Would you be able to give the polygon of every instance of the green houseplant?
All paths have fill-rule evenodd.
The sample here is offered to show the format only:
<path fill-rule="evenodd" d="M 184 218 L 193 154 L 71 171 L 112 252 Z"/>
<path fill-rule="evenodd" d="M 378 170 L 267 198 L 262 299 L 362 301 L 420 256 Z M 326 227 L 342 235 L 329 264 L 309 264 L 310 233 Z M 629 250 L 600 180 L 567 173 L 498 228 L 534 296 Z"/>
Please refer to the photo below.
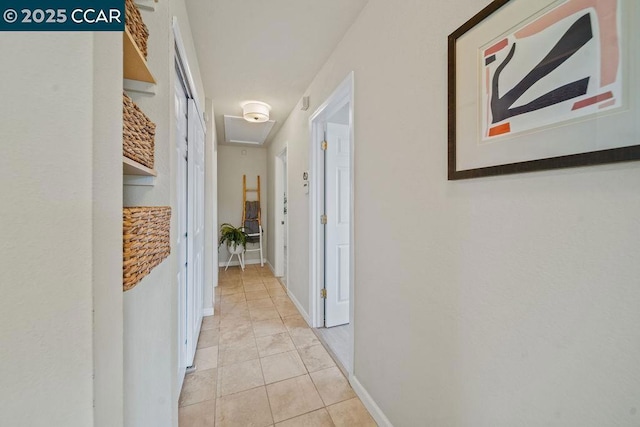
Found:
<path fill-rule="evenodd" d="M 228 223 L 225 223 L 220 226 L 220 232 L 219 247 L 226 242 L 228 248 L 231 253 L 239 253 L 243 252 L 246 245 L 247 237 L 246 233 L 240 228 L 234 226 Z"/>

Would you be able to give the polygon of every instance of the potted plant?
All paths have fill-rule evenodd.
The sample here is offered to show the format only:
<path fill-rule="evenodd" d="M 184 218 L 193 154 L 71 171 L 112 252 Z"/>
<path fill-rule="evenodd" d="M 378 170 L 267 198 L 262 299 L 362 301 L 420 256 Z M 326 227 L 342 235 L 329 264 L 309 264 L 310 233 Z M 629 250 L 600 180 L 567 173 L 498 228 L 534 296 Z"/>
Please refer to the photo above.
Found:
<path fill-rule="evenodd" d="M 247 239 L 247 235 L 241 228 L 235 227 L 229 223 L 225 223 L 220 226 L 220 233 L 219 246 L 226 242 L 228 249 L 231 254 L 239 254 L 243 252 L 245 248 Z"/>

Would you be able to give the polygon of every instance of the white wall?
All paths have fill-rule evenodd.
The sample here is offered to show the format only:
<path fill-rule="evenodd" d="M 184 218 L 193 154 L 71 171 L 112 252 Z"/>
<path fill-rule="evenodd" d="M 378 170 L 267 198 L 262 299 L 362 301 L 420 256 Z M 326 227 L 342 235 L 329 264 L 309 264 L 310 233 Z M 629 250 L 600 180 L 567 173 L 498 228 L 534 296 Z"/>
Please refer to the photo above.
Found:
<path fill-rule="evenodd" d="M 122 280 L 122 168 L 121 164 L 122 152 L 121 142 L 122 134 L 122 59 L 122 36 L 118 33 L 95 33 L 93 63 L 94 70 L 93 81 L 94 100 L 93 145 L 93 231 L 92 235 L 93 257 L 93 301 L 94 399 L 94 426 L 99 427 L 119 426 L 123 424 L 123 295 L 121 286 Z"/>
<path fill-rule="evenodd" d="M 0 292 L 0 426 L 113 426 L 122 424 L 122 380 L 121 201 L 122 195 L 121 148 L 118 137 L 121 133 L 121 58 L 122 40 L 119 34 L 4 33 L 0 47 L 3 65 L 0 69 L 0 192 Z"/>
<path fill-rule="evenodd" d="M 207 121 L 207 132 L 206 155 L 207 159 L 206 170 L 206 181 L 211 187 L 211 192 L 207 191 L 205 217 L 206 241 L 206 259 L 210 261 L 205 263 L 205 282 L 207 283 L 203 297 L 206 311 L 211 314 L 213 313 L 215 294 L 213 289 L 218 283 L 218 254 L 217 250 L 218 228 L 218 222 L 217 218 L 218 214 L 217 165 L 218 148 L 214 116 L 214 111 L 212 99 L 206 99 Z"/>
<path fill-rule="evenodd" d="M 223 145 L 218 145 L 218 180 L 219 184 L 218 193 L 218 227 L 224 223 L 229 223 L 235 226 L 240 226 L 242 221 L 243 201 L 243 175 L 247 175 L 247 188 L 257 188 L 257 176 L 260 176 L 261 184 L 261 201 L 263 229 L 268 225 L 268 209 L 267 188 L 269 184 L 267 177 L 267 148 Z M 229 254 L 224 244 L 219 249 L 219 262 L 226 264 L 229 258 Z M 245 256 L 246 261 L 259 261 L 259 252 L 247 252 Z M 266 230 L 263 239 L 263 248 L 265 259 L 268 244 Z M 256 193 L 247 193 L 247 200 L 257 200 Z M 257 245 L 251 245 L 251 248 L 257 248 Z"/>
<path fill-rule="evenodd" d="M 130 94 L 132 98 L 156 125 L 155 150 L 155 168 L 158 173 L 154 187 L 124 187 L 124 206 L 172 206 L 172 225 L 171 232 L 172 254 L 158 266 L 133 289 L 124 294 L 125 398 L 125 426 L 133 427 L 151 425 L 160 427 L 177 425 L 178 380 L 177 337 L 178 318 L 177 261 L 174 243 L 177 230 L 176 213 L 176 200 L 174 97 L 174 39 L 171 20 L 177 16 L 191 71 L 194 77 L 195 89 L 204 112 L 204 93 L 184 0 L 155 3 L 155 11 L 142 11 L 143 18 L 150 31 L 148 64 L 157 82 L 155 95 Z M 214 254 L 205 254 L 205 258 L 211 260 Z M 206 191 L 212 191 L 210 186 Z"/>
<path fill-rule="evenodd" d="M 312 99 L 313 106 L 307 111 L 301 111 L 299 102 L 268 148 L 267 162 L 268 166 L 268 176 L 274 177 L 276 173 L 276 157 L 287 147 L 287 175 L 288 179 L 287 204 L 288 236 L 288 249 L 287 254 L 289 267 L 287 281 L 287 287 L 309 315 L 309 197 L 305 192 L 302 183 L 303 172 L 309 170 L 309 138 L 308 119 L 313 109 L 320 105 L 320 100 Z M 275 214 L 275 204 L 270 204 L 269 209 L 269 218 L 272 219 L 268 224 L 267 232 L 269 244 L 268 249 L 268 258 L 273 264 L 275 257 L 275 235 L 276 227 L 274 221 L 278 218 Z M 268 188 L 269 200 L 275 200 L 275 179 L 272 179 Z"/>
<path fill-rule="evenodd" d="M 640 289 L 638 285 L 640 244 L 635 236 L 640 226 L 639 162 L 451 182 L 447 181 L 447 35 L 490 2 L 486 0 L 427 1 L 409 0 L 372 0 L 307 90 L 312 105 L 307 113 L 295 109 L 269 148 L 269 173 L 273 173 L 273 158 L 288 141 L 290 173 L 289 212 L 291 255 L 289 289 L 300 302 L 308 305 L 308 200 L 294 180 L 308 167 L 308 118 L 352 69 L 355 73 L 355 372 L 355 380 L 363 386 L 393 425 L 480 426 L 548 425 L 563 426 L 637 425 L 640 420 Z"/>

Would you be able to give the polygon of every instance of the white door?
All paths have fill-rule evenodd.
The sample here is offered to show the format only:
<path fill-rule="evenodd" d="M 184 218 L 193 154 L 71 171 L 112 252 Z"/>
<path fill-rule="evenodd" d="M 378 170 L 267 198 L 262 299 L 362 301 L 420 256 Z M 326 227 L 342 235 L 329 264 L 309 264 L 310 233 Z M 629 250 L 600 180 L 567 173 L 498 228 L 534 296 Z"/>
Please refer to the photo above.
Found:
<path fill-rule="evenodd" d="M 325 230 L 325 286 L 326 290 L 325 309 L 325 326 L 330 327 L 349 323 L 350 257 L 350 249 L 349 245 L 350 231 L 350 151 L 349 125 L 327 123 L 326 134 L 327 148 L 325 152 L 325 212 L 327 219 Z"/>
<path fill-rule="evenodd" d="M 188 104 L 187 95 L 180 76 L 176 71 L 174 97 L 174 117 L 176 125 L 176 135 L 177 207 L 175 214 L 177 225 L 177 234 L 175 238 L 178 261 L 177 285 L 178 289 L 178 359 L 179 379 L 183 378 L 186 367 L 192 365 L 188 359 L 188 336 L 187 332 L 188 326 L 187 294 L 188 272 L 188 207 L 187 203 L 188 185 Z"/>
<path fill-rule="evenodd" d="M 190 266 L 187 293 L 188 326 L 187 331 L 188 346 L 187 361 L 192 362 L 194 358 L 202 320 L 204 283 L 204 199 L 205 195 L 204 186 L 205 173 L 204 162 L 204 150 L 205 132 L 194 101 L 190 99 L 188 103 L 188 198 L 189 222 L 188 228 L 189 254 L 188 261 Z"/>

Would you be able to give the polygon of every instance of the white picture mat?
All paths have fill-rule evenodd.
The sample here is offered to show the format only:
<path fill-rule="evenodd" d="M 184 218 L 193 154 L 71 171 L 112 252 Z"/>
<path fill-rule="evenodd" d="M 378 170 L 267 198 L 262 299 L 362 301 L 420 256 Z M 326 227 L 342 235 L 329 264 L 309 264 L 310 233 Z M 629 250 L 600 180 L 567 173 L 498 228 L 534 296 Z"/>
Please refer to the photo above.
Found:
<path fill-rule="evenodd" d="M 557 125 L 528 132 L 496 139 L 488 143 L 482 141 L 482 126 L 480 110 L 482 83 L 478 69 L 482 48 L 489 42 L 509 33 L 532 16 L 537 15 L 562 2 L 555 0 L 512 0 L 456 40 L 456 170 L 460 171 L 493 166 L 636 145 L 640 142 L 640 116 L 638 106 L 638 77 L 640 73 L 640 39 L 633 31 L 633 24 L 640 22 L 638 14 L 640 8 L 635 0 L 621 1 L 621 45 L 623 86 L 627 88 L 623 107 L 613 112 L 574 120 Z"/>

